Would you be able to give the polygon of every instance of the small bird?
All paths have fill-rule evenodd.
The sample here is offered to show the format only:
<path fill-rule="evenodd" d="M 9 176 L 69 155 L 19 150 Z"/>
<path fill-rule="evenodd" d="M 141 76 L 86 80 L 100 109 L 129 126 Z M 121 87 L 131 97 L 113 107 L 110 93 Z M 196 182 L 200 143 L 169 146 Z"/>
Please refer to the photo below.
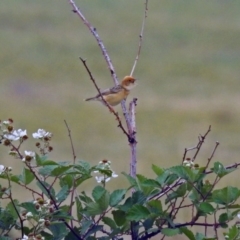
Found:
<path fill-rule="evenodd" d="M 131 76 L 128 76 L 124 77 L 121 83 L 121 84 L 118 85 L 108 89 L 101 91 L 101 93 L 105 101 L 111 106 L 115 106 L 119 104 L 122 100 L 126 99 L 129 94 L 131 89 L 133 89 L 136 85 L 136 79 Z M 102 99 L 100 94 L 99 94 L 94 97 L 88 98 L 84 100 L 86 101 L 90 101 L 95 100 L 99 101 L 105 105 L 106 105 Z"/>

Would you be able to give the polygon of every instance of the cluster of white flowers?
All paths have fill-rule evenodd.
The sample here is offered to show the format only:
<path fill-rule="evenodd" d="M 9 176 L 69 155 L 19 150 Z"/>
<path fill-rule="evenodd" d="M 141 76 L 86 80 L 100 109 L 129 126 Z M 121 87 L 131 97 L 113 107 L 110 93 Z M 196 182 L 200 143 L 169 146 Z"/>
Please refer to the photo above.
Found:
<path fill-rule="evenodd" d="M 196 169 L 199 168 L 199 165 L 193 162 L 191 159 L 187 158 L 187 159 L 183 161 L 183 165 L 192 169 Z"/>
<path fill-rule="evenodd" d="M 5 167 L 4 165 L 0 165 L 0 175 L 5 172 L 7 171 L 8 172 L 12 171 L 12 167 Z"/>
<path fill-rule="evenodd" d="M 32 134 L 33 138 L 38 139 L 51 138 L 52 137 L 52 133 L 48 132 L 43 129 L 38 129 L 38 131 Z"/>
<path fill-rule="evenodd" d="M 22 236 L 24 237 L 20 239 L 22 240 L 44 240 L 45 238 L 40 235 L 35 235 L 37 236 L 30 234 L 28 236 L 26 235 Z"/>
<path fill-rule="evenodd" d="M 11 141 L 16 141 L 24 137 L 25 136 L 27 136 L 27 130 L 17 129 L 19 130 L 14 130 L 10 132 L 3 135 L 3 138 L 8 140 Z"/>
<path fill-rule="evenodd" d="M 0 121 L 0 142 L 3 142 L 3 145 L 12 147 L 11 148 L 8 154 L 17 158 L 21 158 L 23 162 L 27 162 L 29 163 L 30 161 L 35 159 L 35 157 L 36 153 L 32 151 L 24 151 L 25 155 L 25 157 L 23 157 L 19 150 L 19 148 L 22 142 L 28 139 L 27 132 L 27 130 L 18 129 L 14 129 L 13 125 L 13 121 L 14 120 L 10 119 L 8 120 Z M 52 151 L 52 147 L 50 146 L 49 142 L 51 139 L 52 135 L 53 134 L 43 129 L 39 129 L 31 135 L 35 139 L 40 139 L 38 140 L 43 141 L 43 145 L 41 147 L 41 143 L 37 143 L 36 145 L 40 150 L 40 154 L 45 154 L 51 151 Z M 16 148 L 13 143 L 11 143 L 15 141 L 20 141 L 20 144 Z M 1 167 L 0 169 L 0 174 L 1 172 Z"/>
<path fill-rule="evenodd" d="M 23 212 L 22 215 L 23 219 L 30 221 L 34 228 L 34 234 L 31 234 L 31 232 L 28 236 L 24 235 L 24 239 L 23 237 L 22 240 L 26 239 L 31 240 L 42 240 L 45 238 L 38 234 L 51 224 L 50 220 L 52 215 L 54 211 L 54 207 L 51 200 L 50 199 L 44 200 L 44 199 L 40 197 L 33 201 L 33 202 L 37 211 L 39 212 L 39 215 L 35 216 L 34 216 L 32 212 Z M 31 220 L 34 219 L 34 221 Z"/>
<path fill-rule="evenodd" d="M 102 162 L 101 160 L 97 166 L 98 169 L 101 169 L 99 170 L 94 171 L 95 174 L 98 174 L 95 178 L 98 183 L 103 183 L 103 184 L 109 181 L 110 181 L 111 178 L 115 178 L 119 176 L 111 169 L 111 161 L 106 160 L 102 160 Z M 102 174 L 100 170 L 105 170 L 109 171 L 110 174 L 106 175 L 108 174 Z"/>

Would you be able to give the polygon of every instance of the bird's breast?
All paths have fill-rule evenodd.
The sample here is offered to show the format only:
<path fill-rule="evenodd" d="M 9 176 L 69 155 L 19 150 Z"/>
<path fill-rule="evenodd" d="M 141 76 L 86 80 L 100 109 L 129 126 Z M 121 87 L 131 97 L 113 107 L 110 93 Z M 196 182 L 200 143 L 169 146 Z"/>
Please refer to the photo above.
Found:
<path fill-rule="evenodd" d="M 126 99 L 129 93 L 130 92 L 124 89 L 122 89 L 122 90 L 116 93 L 112 93 L 108 95 L 104 96 L 104 98 L 111 106 L 115 106 L 119 104 L 123 99 Z"/>

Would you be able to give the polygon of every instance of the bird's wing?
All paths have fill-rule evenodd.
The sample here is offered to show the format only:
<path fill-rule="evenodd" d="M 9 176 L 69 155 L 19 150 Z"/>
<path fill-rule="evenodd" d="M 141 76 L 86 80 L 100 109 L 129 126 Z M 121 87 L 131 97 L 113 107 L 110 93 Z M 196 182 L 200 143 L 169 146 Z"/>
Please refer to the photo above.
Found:
<path fill-rule="evenodd" d="M 104 96 L 105 95 L 114 94 L 112 93 L 117 93 L 123 89 L 121 85 L 118 85 L 111 88 L 107 89 L 106 89 L 102 91 L 101 90 L 101 94 Z M 100 94 L 99 94 L 95 97 L 100 97 Z"/>

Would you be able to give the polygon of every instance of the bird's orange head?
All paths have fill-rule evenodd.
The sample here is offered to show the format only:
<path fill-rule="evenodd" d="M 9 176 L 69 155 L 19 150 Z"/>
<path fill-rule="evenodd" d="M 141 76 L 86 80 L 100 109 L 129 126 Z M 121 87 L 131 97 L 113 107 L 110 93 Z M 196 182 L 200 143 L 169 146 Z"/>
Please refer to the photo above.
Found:
<path fill-rule="evenodd" d="M 136 79 L 131 76 L 125 76 L 122 81 L 121 84 L 123 88 L 129 91 L 130 90 L 136 86 Z"/>

